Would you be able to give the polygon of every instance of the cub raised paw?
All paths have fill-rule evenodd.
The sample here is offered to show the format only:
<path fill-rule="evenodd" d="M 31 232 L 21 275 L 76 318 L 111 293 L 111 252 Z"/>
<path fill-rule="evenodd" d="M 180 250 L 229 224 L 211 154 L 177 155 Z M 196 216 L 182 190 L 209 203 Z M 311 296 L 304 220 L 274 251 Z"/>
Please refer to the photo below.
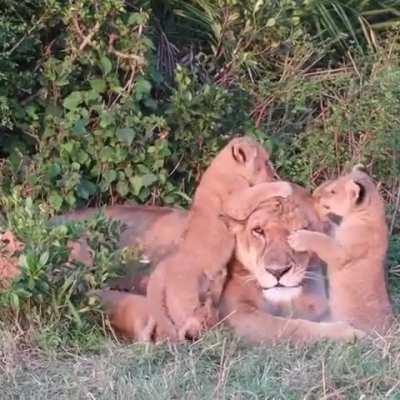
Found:
<path fill-rule="evenodd" d="M 303 252 L 311 250 L 311 242 L 313 238 L 314 236 L 315 238 L 315 233 L 303 229 L 301 230 L 296 231 L 289 235 L 288 240 L 287 238 L 288 243 L 292 249 L 299 252 Z"/>

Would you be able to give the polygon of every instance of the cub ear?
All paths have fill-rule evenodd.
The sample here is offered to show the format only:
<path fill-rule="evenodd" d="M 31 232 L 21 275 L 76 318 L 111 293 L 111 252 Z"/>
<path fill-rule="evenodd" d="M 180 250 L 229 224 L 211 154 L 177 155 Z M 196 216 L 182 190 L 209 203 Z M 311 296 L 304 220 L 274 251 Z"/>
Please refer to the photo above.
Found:
<path fill-rule="evenodd" d="M 232 145 L 231 152 L 232 150 L 232 156 L 234 160 L 240 164 L 244 164 L 255 158 L 257 154 L 257 150 L 254 145 L 253 145 L 247 141 L 243 140 L 237 140 Z"/>
<path fill-rule="evenodd" d="M 365 197 L 366 191 L 365 186 L 361 183 L 355 180 L 350 180 L 347 184 L 347 191 L 354 205 L 358 205 L 362 203 Z"/>

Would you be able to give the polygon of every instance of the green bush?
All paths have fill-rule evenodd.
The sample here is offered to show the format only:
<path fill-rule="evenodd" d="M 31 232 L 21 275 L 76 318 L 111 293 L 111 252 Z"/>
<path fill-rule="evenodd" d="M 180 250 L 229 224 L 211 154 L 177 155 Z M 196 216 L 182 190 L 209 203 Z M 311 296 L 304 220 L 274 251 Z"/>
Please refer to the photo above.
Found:
<path fill-rule="evenodd" d="M 0 292 L 0 306 L 2 314 L 11 312 L 29 319 L 39 316 L 54 323 L 59 322 L 73 324 L 80 326 L 86 314 L 95 310 L 94 303 L 90 303 L 87 294 L 90 290 L 102 288 L 111 279 L 116 277 L 123 264 L 122 250 L 118 249 L 118 243 L 121 226 L 116 221 L 110 222 L 101 214 L 85 222 L 78 222 L 52 227 L 45 212 L 34 205 L 31 198 L 21 200 L 19 193 L 15 192 L 12 196 L 2 199 L 2 205 L 6 207 L 8 211 L 7 221 L 3 224 L 2 229 L 11 230 L 25 245 L 19 259 L 20 274 L 12 282 L 10 286 Z M 93 266 L 86 266 L 69 258 L 69 241 L 79 237 L 86 232 L 89 238 L 88 243 L 93 253 Z"/>
<path fill-rule="evenodd" d="M 334 92 L 330 91 L 324 95 L 328 99 L 321 114 L 310 123 L 305 132 L 298 135 L 288 148 L 284 146 L 280 153 L 282 165 L 286 175 L 305 184 L 309 182 L 317 184 L 326 179 L 337 175 L 350 166 L 359 163 L 363 163 L 378 181 L 382 182 L 387 190 L 394 193 L 400 173 L 400 161 L 398 157 L 400 149 L 400 127 L 398 117 L 400 110 L 400 65 L 398 56 L 393 54 L 390 60 L 379 55 L 375 61 L 371 63 L 373 70 L 365 69 L 358 71 L 358 78 L 353 71 Z M 398 55 L 399 44 L 390 48 Z M 392 194 L 389 199 L 393 200 Z"/>

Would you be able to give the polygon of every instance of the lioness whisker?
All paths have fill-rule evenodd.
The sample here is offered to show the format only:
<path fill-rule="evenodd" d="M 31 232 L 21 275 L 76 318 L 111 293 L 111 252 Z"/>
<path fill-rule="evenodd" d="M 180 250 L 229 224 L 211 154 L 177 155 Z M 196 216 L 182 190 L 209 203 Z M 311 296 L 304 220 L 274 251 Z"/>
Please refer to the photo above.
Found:
<path fill-rule="evenodd" d="M 306 275 L 304 276 L 304 280 L 310 280 L 319 281 L 320 277 L 316 276 L 312 276 Z"/>

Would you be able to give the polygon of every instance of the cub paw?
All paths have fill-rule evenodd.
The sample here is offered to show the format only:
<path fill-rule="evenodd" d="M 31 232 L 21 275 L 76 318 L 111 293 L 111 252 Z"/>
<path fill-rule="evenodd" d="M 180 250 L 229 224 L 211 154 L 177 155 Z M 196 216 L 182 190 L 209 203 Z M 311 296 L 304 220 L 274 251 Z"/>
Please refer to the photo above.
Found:
<path fill-rule="evenodd" d="M 190 317 L 186 322 L 183 327 L 179 330 L 178 337 L 179 341 L 183 341 L 187 340 L 192 341 L 198 340 L 204 330 L 202 322 L 197 318 L 195 317 Z"/>
<path fill-rule="evenodd" d="M 309 250 L 308 241 L 308 236 L 310 232 L 305 230 L 299 230 L 290 234 L 287 240 L 290 247 L 294 250 L 300 252 L 308 251 Z"/>

